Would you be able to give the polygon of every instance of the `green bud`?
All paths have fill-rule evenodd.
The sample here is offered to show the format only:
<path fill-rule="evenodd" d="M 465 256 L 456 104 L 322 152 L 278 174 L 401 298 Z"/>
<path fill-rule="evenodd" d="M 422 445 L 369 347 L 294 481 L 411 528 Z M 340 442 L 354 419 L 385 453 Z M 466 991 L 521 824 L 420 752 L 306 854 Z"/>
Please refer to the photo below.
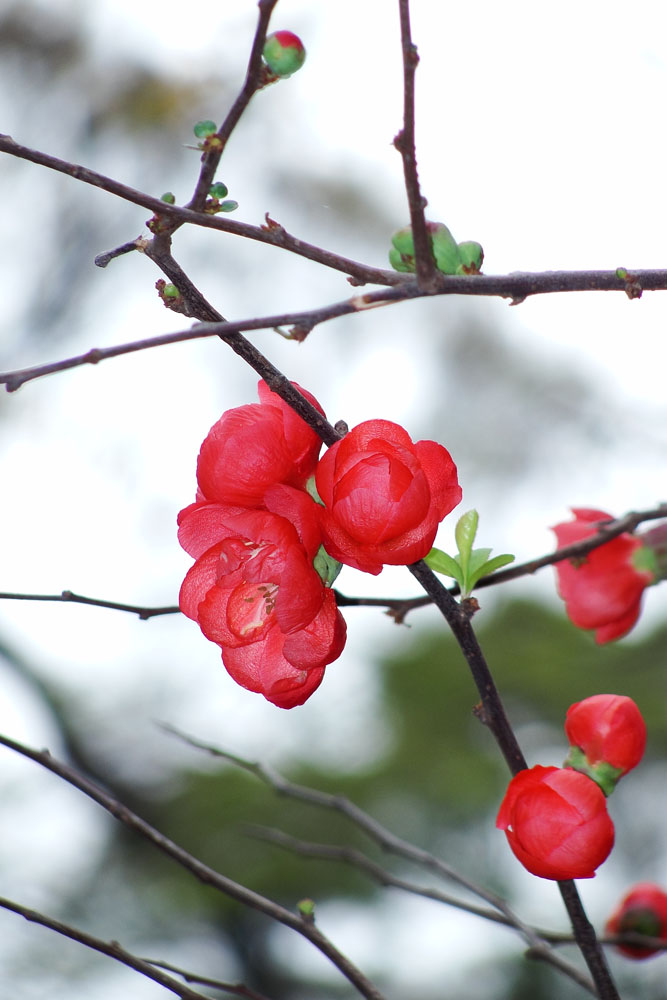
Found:
<path fill-rule="evenodd" d="M 204 139 L 216 133 L 217 128 L 214 122 L 210 120 L 204 120 L 196 123 L 193 130 L 194 134 L 197 138 Z"/>
<path fill-rule="evenodd" d="M 455 274 L 461 263 L 459 248 L 447 226 L 441 223 L 426 223 L 430 235 L 436 266 L 443 274 Z"/>
<path fill-rule="evenodd" d="M 411 226 L 407 226 L 395 232 L 391 238 L 392 246 L 389 252 L 389 260 L 392 267 L 399 272 L 415 272 L 414 245 Z"/>
<path fill-rule="evenodd" d="M 161 197 L 161 201 L 170 204 L 175 204 L 175 195 L 171 192 L 165 192 Z"/>
<path fill-rule="evenodd" d="M 468 241 L 458 244 L 458 248 L 460 259 L 460 264 L 456 273 L 463 274 L 477 274 L 480 272 L 484 257 L 483 249 L 480 244 L 474 241 Z"/>
<path fill-rule="evenodd" d="M 228 188 L 223 182 L 217 182 L 210 186 L 209 193 L 210 196 L 219 200 L 226 198 L 228 192 Z"/>
<path fill-rule="evenodd" d="M 309 898 L 301 899 L 297 904 L 297 909 L 302 918 L 303 918 L 309 922 L 314 922 L 315 914 L 315 902 Z"/>
<path fill-rule="evenodd" d="M 263 57 L 268 67 L 276 76 L 285 78 L 290 76 L 301 68 L 306 58 L 306 51 L 299 37 L 292 32 L 283 30 L 275 32 L 267 37 L 263 50 Z"/>
<path fill-rule="evenodd" d="M 220 203 L 219 207 L 219 211 L 227 213 L 235 211 L 238 207 L 238 202 L 234 200 L 225 200 Z"/>

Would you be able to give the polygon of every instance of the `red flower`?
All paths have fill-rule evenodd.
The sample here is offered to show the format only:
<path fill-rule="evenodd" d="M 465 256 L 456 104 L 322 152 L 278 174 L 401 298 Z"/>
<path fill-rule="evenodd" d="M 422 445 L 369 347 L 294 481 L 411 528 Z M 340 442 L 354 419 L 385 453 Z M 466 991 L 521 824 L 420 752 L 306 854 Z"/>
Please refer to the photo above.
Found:
<path fill-rule="evenodd" d="M 572 705 L 566 713 L 565 730 L 570 744 L 582 751 L 589 766 L 604 763 L 619 771 L 621 777 L 637 765 L 643 756 L 646 740 L 646 727 L 640 710 L 630 697 L 606 694 L 598 694 Z"/>
<path fill-rule="evenodd" d="M 182 583 L 179 601 L 182 612 L 199 624 L 205 636 L 220 646 L 224 665 L 232 677 L 245 688 L 261 693 L 276 706 L 290 708 L 303 703 L 321 682 L 325 666 L 339 656 L 345 644 L 346 629 L 332 591 L 324 587 L 311 562 L 319 543 L 312 499 L 289 486 L 276 486 L 266 493 L 271 504 L 294 513 L 294 521 L 301 524 L 301 533 L 291 520 L 272 512 L 196 502 L 179 514 L 179 541 L 197 559 Z"/>
<path fill-rule="evenodd" d="M 642 546 L 642 542 L 627 532 L 598 547 L 580 559 L 565 561 L 555 564 L 559 593 L 566 604 L 566 611 L 573 624 L 584 629 L 594 629 L 597 643 L 604 643 L 620 637 L 627 633 L 637 621 L 644 589 L 655 580 L 652 572 L 636 568 L 632 557 Z M 602 511 L 572 508 L 576 520 L 554 526 L 559 548 L 595 534 L 601 521 L 610 520 L 611 516 Z"/>
<path fill-rule="evenodd" d="M 210 430 L 201 447 L 197 465 L 197 477 L 200 494 L 197 499 L 220 504 L 262 507 L 265 489 L 274 484 L 283 483 L 302 488 L 314 472 L 321 447 L 321 438 L 283 401 L 261 380 L 258 385 L 260 403 L 242 406 L 226 411 Z M 316 399 L 309 393 L 293 383 L 317 409 L 323 412 Z"/>
<path fill-rule="evenodd" d="M 505 831 L 511 850 L 527 871 L 544 878 L 558 880 L 593 877 L 596 869 L 608 856 L 614 841 L 614 827 L 607 813 L 605 795 L 591 779 L 575 770 L 537 765 L 519 772 L 510 783 L 497 817 L 496 826 Z"/>
<path fill-rule="evenodd" d="M 445 447 L 431 441 L 413 442 L 403 427 L 385 420 L 368 420 L 354 428 L 323 455 L 317 467 L 316 476 L 317 489 L 324 506 L 320 513 L 325 548 L 332 557 L 348 565 L 378 575 L 384 564 L 401 565 L 412 563 L 424 557 L 431 549 L 439 523 L 460 501 L 462 493 L 458 484 L 456 467 Z"/>
<path fill-rule="evenodd" d="M 667 941 L 667 894 L 653 883 L 638 883 L 624 896 L 619 905 L 607 922 L 605 928 L 607 934 L 614 935 L 629 932 L 641 934 Z M 642 959 L 660 953 L 656 949 L 634 945 L 618 945 L 618 950 L 632 959 Z"/>

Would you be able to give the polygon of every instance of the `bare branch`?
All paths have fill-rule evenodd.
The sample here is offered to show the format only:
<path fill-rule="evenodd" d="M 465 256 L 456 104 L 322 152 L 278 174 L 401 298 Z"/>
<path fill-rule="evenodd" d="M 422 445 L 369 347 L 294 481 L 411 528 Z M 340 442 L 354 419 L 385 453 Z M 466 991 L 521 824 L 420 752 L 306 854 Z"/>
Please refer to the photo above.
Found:
<path fill-rule="evenodd" d="M 88 168 L 22 145 L 7 135 L 0 134 L 0 151 L 65 174 L 77 180 L 99 188 L 126 201 L 148 209 L 157 216 L 181 224 L 189 224 L 218 230 L 278 247 L 349 275 L 358 284 L 400 285 L 406 281 L 406 276 L 387 269 L 374 268 L 346 258 L 293 237 L 279 224 L 273 223 L 258 227 L 227 218 L 194 211 L 189 208 L 172 205 Z M 140 240 L 126 243 L 117 249 L 100 254 L 96 259 L 98 266 L 104 267 L 117 256 L 135 249 L 142 249 Z"/>
<path fill-rule="evenodd" d="M 180 976 L 188 983 L 193 983 L 222 991 L 250 1000 L 270 1000 L 266 996 L 255 991 L 240 983 L 234 984 L 193 973 L 166 962 L 159 960 L 145 958 L 144 961 L 153 966 L 173 972 Z"/>
<path fill-rule="evenodd" d="M 415 73 L 420 58 L 411 37 L 409 0 L 399 0 L 399 9 L 403 66 L 403 88 L 404 96 L 403 127 L 394 140 L 394 146 L 401 154 L 414 243 L 416 280 L 419 286 L 426 293 L 434 291 L 437 286 L 437 274 L 426 225 L 424 210 L 427 203 L 420 190 L 417 167 L 415 140 Z"/>
<path fill-rule="evenodd" d="M 480 695 L 481 703 L 475 713 L 482 722 L 489 727 L 513 776 L 528 766 L 507 716 L 494 680 L 471 624 L 471 618 L 478 605 L 475 598 L 466 598 L 459 604 L 422 560 L 409 566 L 409 570 L 431 597 L 450 627 L 462 651 Z M 557 883 L 569 916 L 577 942 L 595 983 L 600 1000 L 621 1000 L 609 971 L 605 957 L 583 907 L 574 880 L 562 880 Z"/>
<path fill-rule="evenodd" d="M 147 620 L 154 617 L 180 613 L 180 608 L 176 605 L 157 607 L 145 607 L 87 597 L 75 593 L 69 590 L 64 590 L 59 594 L 46 595 L 42 594 L 31 594 L 8 592 L 0 592 L 0 600 L 10 600 L 44 602 L 74 603 L 93 606 L 135 614 L 142 620 Z"/>
<path fill-rule="evenodd" d="M 105 955 L 131 968 L 169 990 L 183 1000 L 209 1000 L 205 995 L 190 988 L 162 972 L 152 964 L 128 952 L 116 941 L 106 942 L 89 934 L 8 899 L 0 896 L 0 907 L 24 917 L 28 921 L 39 924 L 90 949 Z"/>
<path fill-rule="evenodd" d="M 502 913 L 456 898 L 440 890 L 423 886 L 395 875 L 369 858 L 361 852 L 348 846 L 326 845 L 308 842 L 292 837 L 277 829 L 251 826 L 247 828 L 251 835 L 304 857 L 343 862 L 364 873 L 385 887 L 391 887 L 444 904 L 519 931 L 528 942 L 528 957 L 539 959 L 553 966 L 594 995 L 596 991 L 592 980 L 583 974 L 574 966 L 560 958 L 548 944 L 551 934 L 529 927 Z M 572 935 L 554 935 L 559 945 L 565 936 L 568 943 L 576 943 Z"/>
<path fill-rule="evenodd" d="M 37 763 L 57 775 L 95 801 L 129 829 L 135 832 L 188 871 L 202 883 L 292 929 L 311 942 L 352 984 L 368 1000 L 384 1000 L 380 992 L 354 964 L 334 946 L 332 942 L 314 925 L 271 900 L 223 875 L 205 864 L 157 830 L 105 790 L 73 768 L 51 756 L 47 750 L 38 751 L 0 734 L 0 744 Z"/>

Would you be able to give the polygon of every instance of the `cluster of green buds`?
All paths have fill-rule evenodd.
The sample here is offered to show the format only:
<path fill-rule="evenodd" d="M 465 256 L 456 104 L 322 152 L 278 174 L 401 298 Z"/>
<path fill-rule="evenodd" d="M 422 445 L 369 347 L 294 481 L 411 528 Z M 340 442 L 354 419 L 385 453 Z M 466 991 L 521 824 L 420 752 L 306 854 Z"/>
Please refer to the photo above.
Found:
<path fill-rule="evenodd" d="M 200 140 L 196 148 L 200 149 L 203 154 L 222 149 L 222 145 L 221 141 L 217 135 L 217 125 L 211 120 L 203 120 L 197 122 L 194 126 L 193 131 L 196 138 Z"/>
<path fill-rule="evenodd" d="M 480 273 L 484 255 L 482 246 L 474 241 L 466 241 L 457 244 L 448 227 L 441 223 L 427 222 L 426 226 L 434 259 L 438 270 L 448 275 L 476 274 Z M 394 233 L 392 237 L 392 246 L 389 252 L 389 260 L 393 268 L 400 272 L 415 273 L 415 256 L 412 226 L 407 226 Z"/>
<path fill-rule="evenodd" d="M 209 197 L 205 204 L 204 210 L 207 214 L 228 213 L 235 211 L 238 207 L 238 202 L 231 199 L 226 199 L 229 190 L 223 182 L 216 182 L 209 188 Z"/>

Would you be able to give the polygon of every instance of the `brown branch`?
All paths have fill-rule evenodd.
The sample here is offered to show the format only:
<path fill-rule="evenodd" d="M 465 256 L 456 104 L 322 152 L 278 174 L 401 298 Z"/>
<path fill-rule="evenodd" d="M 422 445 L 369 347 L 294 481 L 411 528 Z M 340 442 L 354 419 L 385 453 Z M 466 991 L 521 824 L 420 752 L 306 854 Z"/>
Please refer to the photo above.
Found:
<path fill-rule="evenodd" d="M 190 873 L 202 883 L 290 928 L 311 942 L 367 1000 L 384 1000 L 379 991 L 355 965 L 315 926 L 275 902 L 219 873 L 205 864 L 157 830 L 105 790 L 73 768 L 51 756 L 47 750 L 37 751 L 0 734 L 0 744 L 37 763 L 58 776 L 99 804 L 126 827 L 142 837 Z"/>
<path fill-rule="evenodd" d="M 8 899 L 0 897 L 0 907 L 17 914 L 29 921 L 43 926 L 88 948 L 112 958 L 169 990 L 183 1000 L 209 1000 L 205 995 L 192 989 L 162 972 L 151 963 L 128 952 L 116 941 L 106 942 L 87 933 Z"/>
<path fill-rule="evenodd" d="M 437 273 L 426 225 L 424 210 L 427 203 L 420 190 L 417 167 L 415 139 L 415 73 L 420 58 L 411 37 L 409 0 L 399 0 L 399 11 L 403 68 L 403 127 L 394 140 L 394 145 L 402 157 L 405 186 L 409 208 L 415 255 L 415 268 L 417 284 L 425 294 L 434 291 L 437 285 Z"/>
<path fill-rule="evenodd" d="M 407 567 L 434 602 L 445 618 L 461 649 L 481 698 L 481 704 L 475 713 L 491 731 L 513 776 L 528 766 L 507 716 L 494 680 L 471 624 L 471 618 L 478 604 L 473 597 L 458 603 L 424 562 L 420 561 Z M 564 880 L 557 883 L 571 921 L 575 938 L 595 983 L 600 1000 L 620 1000 L 618 993 L 608 968 L 605 957 L 583 907 L 574 880 Z"/>
<path fill-rule="evenodd" d="M 0 151 L 65 174 L 74 179 L 101 189 L 128 202 L 145 208 L 159 216 L 179 224 L 189 224 L 221 231 L 278 247 L 349 275 L 358 284 L 400 285 L 405 282 L 406 277 L 390 270 L 370 267 L 297 239 L 276 223 L 258 227 L 224 217 L 215 216 L 170 204 L 90 169 L 22 145 L 7 135 L 0 134 Z M 95 260 L 103 268 L 118 255 L 136 249 L 143 249 L 143 241 L 140 237 L 137 241 L 126 243 L 117 249 L 100 254 Z"/>
<path fill-rule="evenodd" d="M 64 590 L 59 594 L 32 594 L 9 592 L 0 592 L 0 600 L 10 600 L 44 602 L 76 603 L 135 614 L 142 620 L 147 620 L 154 617 L 180 613 L 180 608 L 176 605 L 157 607 L 145 607 L 87 597 L 77 594 L 69 590 Z"/>

